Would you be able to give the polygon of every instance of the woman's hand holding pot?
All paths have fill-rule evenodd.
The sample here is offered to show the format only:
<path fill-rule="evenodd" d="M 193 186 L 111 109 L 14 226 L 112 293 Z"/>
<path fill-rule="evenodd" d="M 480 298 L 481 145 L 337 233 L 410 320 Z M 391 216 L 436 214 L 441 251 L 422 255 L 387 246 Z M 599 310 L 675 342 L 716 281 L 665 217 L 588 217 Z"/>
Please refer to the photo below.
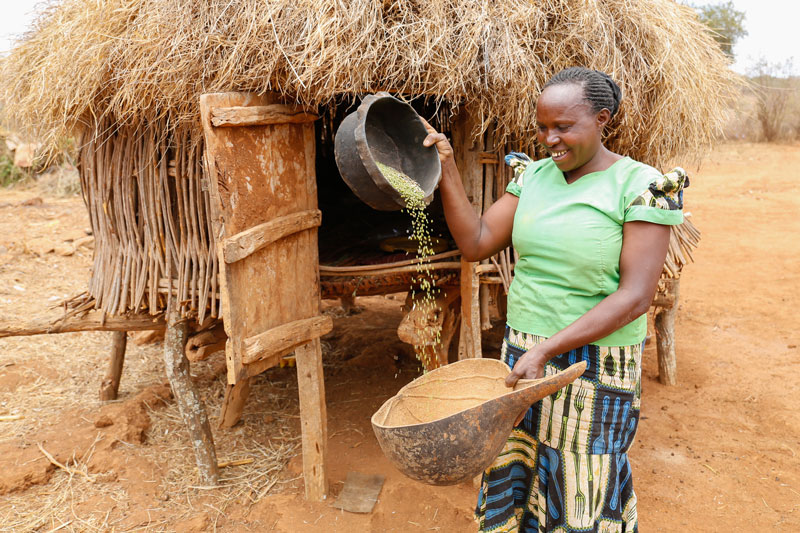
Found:
<path fill-rule="evenodd" d="M 428 147 L 435 145 L 438 152 L 441 163 L 444 163 L 448 160 L 453 159 L 454 153 L 452 146 L 446 136 L 442 133 L 437 132 L 428 122 L 423 119 L 422 120 L 428 132 L 428 136 L 423 141 L 423 146 Z"/>

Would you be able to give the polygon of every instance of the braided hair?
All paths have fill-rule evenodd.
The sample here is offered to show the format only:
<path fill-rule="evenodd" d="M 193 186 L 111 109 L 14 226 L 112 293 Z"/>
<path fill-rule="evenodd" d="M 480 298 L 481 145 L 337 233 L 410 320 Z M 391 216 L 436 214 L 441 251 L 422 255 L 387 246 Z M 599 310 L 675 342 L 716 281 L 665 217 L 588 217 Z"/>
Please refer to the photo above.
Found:
<path fill-rule="evenodd" d="M 590 105 L 595 114 L 603 109 L 608 109 L 612 118 L 617 113 L 622 96 L 621 88 L 608 75 L 603 72 L 582 67 L 569 67 L 555 74 L 545 85 L 543 89 L 555 85 L 573 84 L 582 86 L 586 100 Z"/>

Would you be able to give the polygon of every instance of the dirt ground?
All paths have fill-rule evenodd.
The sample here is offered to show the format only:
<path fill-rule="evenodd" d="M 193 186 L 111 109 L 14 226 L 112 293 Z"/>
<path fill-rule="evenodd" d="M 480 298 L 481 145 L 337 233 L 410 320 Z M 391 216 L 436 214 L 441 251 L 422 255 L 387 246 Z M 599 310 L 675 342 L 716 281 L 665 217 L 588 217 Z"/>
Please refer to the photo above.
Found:
<path fill-rule="evenodd" d="M 220 461 L 245 460 L 244 465 L 223 468 L 223 488 L 199 487 L 193 457 L 165 379 L 160 344 L 129 343 L 119 400 L 102 404 L 97 393 L 107 364 L 111 333 L 84 333 L 0 339 L 0 531 L 408 531 L 475 531 L 472 513 L 477 491 L 470 483 L 449 487 L 430 487 L 405 478 L 382 456 L 370 427 L 370 414 L 419 372 L 409 349 L 395 338 L 403 295 L 358 299 L 365 311 L 345 317 L 333 301 L 325 304 L 335 321 L 335 331 L 324 340 L 331 492 L 326 502 L 309 503 L 302 496 L 297 387 L 293 367 L 275 368 L 257 378 L 241 424 L 230 430 L 214 430 Z M 671 388 L 658 384 L 655 346 L 647 346 L 644 363 L 642 423 L 631 453 L 642 531 L 800 531 L 800 372 L 800 186 L 800 145 L 726 144 L 709 154 L 702 167 L 691 172 L 692 184 L 686 195 L 686 209 L 704 236 L 682 279 L 677 333 L 679 385 Z M 0 321 L 59 315 L 50 306 L 85 289 L 91 266 L 92 244 L 85 239 L 88 220 L 80 197 L 51 197 L 35 186 L 0 191 Z M 352 514 L 331 507 L 349 470 L 387 476 L 372 514 Z M 224 359 L 218 354 L 192 368 L 212 420 L 217 416 L 224 384 Z M 497 352 L 497 338 L 489 336 L 484 350 Z"/>

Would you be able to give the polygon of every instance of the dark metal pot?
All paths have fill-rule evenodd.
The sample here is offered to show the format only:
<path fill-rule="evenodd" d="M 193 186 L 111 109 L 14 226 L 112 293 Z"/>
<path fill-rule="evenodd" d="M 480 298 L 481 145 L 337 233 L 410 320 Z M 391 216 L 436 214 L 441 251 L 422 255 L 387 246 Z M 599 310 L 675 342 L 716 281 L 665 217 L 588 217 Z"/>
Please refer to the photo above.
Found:
<path fill-rule="evenodd" d="M 398 192 L 389 184 L 376 165 L 376 161 L 401 171 L 419 184 L 429 202 L 441 176 L 441 167 L 435 147 L 423 147 L 422 142 L 428 133 L 420 118 L 411 106 L 385 92 L 381 92 L 364 98 L 359 108 L 344 119 L 336 132 L 334 145 L 336 162 L 341 176 L 354 193 L 363 201 L 374 209 L 387 211 L 398 210 L 406 206 Z"/>

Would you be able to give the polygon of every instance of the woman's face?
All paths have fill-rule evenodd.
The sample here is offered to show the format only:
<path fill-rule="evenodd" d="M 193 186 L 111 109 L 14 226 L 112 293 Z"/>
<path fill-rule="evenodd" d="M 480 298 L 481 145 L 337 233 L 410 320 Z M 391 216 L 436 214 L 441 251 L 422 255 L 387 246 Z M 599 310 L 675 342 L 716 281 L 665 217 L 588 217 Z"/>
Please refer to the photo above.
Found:
<path fill-rule="evenodd" d="M 602 132 L 611 115 L 605 108 L 596 114 L 585 99 L 582 86 L 575 84 L 563 84 L 548 87 L 541 94 L 537 103 L 537 141 L 545 147 L 560 170 L 565 174 L 579 169 L 592 160 L 602 146 Z"/>

